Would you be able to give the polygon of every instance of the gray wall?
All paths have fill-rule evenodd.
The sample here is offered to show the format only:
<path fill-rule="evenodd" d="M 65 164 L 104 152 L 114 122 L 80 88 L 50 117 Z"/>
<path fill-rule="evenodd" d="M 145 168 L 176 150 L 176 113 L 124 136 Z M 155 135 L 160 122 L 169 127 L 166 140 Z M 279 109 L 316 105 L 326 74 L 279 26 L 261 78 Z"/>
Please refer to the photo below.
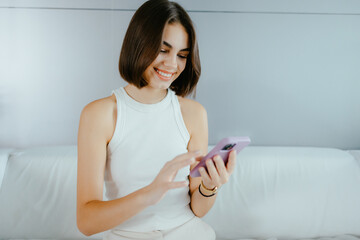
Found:
<path fill-rule="evenodd" d="M 197 27 L 202 65 L 202 74 L 197 92 L 196 100 L 203 104 L 208 111 L 210 144 L 214 144 L 223 137 L 231 135 L 249 135 L 255 145 L 315 146 L 348 149 L 360 149 L 360 48 L 360 1 L 329 0 L 325 1 L 262 1 L 258 0 L 198 1 L 179 1 L 189 12 Z M 109 95 L 112 89 L 125 85 L 117 72 L 117 63 L 123 37 L 133 12 L 144 1 L 79 1 L 23 1 L 0 1 L 0 147 L 22 147 L 63 144 L 76 144 L 78 123 L 81 109 L 89 102 Z"/>

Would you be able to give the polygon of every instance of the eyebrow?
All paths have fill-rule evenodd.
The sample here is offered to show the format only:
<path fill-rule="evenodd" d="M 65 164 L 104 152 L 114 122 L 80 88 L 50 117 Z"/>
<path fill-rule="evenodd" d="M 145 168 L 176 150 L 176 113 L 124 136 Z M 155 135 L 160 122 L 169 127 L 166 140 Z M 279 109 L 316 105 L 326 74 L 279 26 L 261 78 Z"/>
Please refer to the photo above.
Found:
<path fill-rule="evenodd" d="M 170 48 L 172 48 L 172 45 L 165 41 L 163 41 L 163 44 Z M 190 48 L 184 48 L 186 49 L 181 49 L 180 52 L 182 51 L 186 51 L 190 52 Z"/>

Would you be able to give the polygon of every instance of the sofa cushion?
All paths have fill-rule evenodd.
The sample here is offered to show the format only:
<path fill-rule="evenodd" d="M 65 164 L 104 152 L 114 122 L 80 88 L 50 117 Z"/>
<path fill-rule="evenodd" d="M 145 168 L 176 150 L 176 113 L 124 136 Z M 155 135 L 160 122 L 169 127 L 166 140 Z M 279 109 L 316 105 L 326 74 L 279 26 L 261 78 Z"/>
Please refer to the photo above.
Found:
<path fill-rule="evenodd" d="M 76 146 L 53 147 L 35 148 L 19 150 L 11 154 L 7 164 L 7 169 L 3 181 L 3 185 L 0 191 L 0 214 L 1 218 L 0 231 L 0 239 L 9 238 L 28 238 L 63 239 L 68 238 L 72 239 L 87 238 L 78 231 L 76 224 L 76 185 L 77 163 L 77 151 Z M 94 235 L 90 238 L 101 238 L 101 234 Z"/>
<path fill-rule="evenodd" d="M 360 174 L 359 163 L 349 153 L 335 149 L 314 148 L 248 147 L 239 153 L 237 167 L 229 182 L 221 188 L 215 205 L 203 219 L 215 229 L 218 239 L 267 239 L 273 237 L 280 239 L 290 239 L 313 238 L 323 236 L 334 236 L 346 234 L 360 235 Z M 102 233 L 87 238 L 79 232 L 76 226 L 76 183 L 77 155 L 76 146 L 57 146 L 19 150 L 10 154 L 0 193 L 0 239 L 20 239 L 27 238 L 40 239 L 79 239 L 84 238 L 101 239 Z"/>
<path fill-rule="evenodd" d="M 262 147 L 248 147 L 238 154 L 237 166 L 229 182 L 220 189 L 215 205 L 204 218 L 216 231 L 218 238 L 225 239 L 258 238 L 263 239 L 271 237 L 277 237 L 281 239 L 288 239 L 311 238 L 323 236 L 333 236 L 347 234 L 360 235 L 360 169 L 356 160 L 347 152 L 335 149 L 318 148 Z"/>

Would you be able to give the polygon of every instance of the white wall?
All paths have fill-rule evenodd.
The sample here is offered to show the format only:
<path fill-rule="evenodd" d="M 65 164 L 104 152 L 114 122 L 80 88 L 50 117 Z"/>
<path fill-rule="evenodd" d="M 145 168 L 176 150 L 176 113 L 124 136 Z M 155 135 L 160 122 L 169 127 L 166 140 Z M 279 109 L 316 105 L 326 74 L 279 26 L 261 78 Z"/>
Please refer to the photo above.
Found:
<path fill-rule="evenodd" d="M 230 135 L 250 135 L 254 145 L 283 145 L 336 147 L 346 149 L 360 149 L 360 78 L 360 1 L 267 1 L 263 0 L 195 1 L 178 1 L 188 10 L 197 27 L 202 64 L 202 73 L 196 99 L 208 109 L 210 142 L 214 143 L 223 137 Z M 0 1 L 0 147 L 21 147 L 62 144 L 76 144 L 77 129 L 81 109 L 89 102 L 109 95 L 112 89 L 125 85 L 117 72 L 117 63 L 123 37 L 134 10 L 144 1 L 24 1 Z"/>

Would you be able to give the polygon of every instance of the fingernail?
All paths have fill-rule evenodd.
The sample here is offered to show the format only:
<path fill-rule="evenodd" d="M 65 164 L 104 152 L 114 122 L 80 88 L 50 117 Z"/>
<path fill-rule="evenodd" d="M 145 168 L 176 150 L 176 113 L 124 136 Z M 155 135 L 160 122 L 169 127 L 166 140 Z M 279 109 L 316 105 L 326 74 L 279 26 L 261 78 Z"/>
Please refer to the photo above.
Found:
<path fill-rule="evenodd" d="M 195 162 L 195 158 L 191 158 L 190 161 L 191 164 Z"/>
<path fill-rule="evenodd" d="M 199 154 L 201 153 L 201 150 L 196 150 L 198 151 L 193 152 L 198 155 Z"/>

